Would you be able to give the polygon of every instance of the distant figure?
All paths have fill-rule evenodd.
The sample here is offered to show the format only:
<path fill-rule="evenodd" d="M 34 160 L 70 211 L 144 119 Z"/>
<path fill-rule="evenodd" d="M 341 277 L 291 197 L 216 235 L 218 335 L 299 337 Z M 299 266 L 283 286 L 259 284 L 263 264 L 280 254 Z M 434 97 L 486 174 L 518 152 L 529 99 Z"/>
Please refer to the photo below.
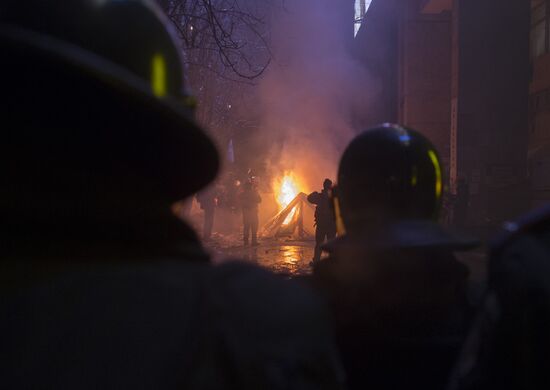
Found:
<path fill-rule="evenodd" d="M 197 194 L 197 200 L 201 208 L 204 212 L 203 235 L 203 240 L 210 240 L 212 233 L 214 223 L 215 211 L 217 203 L 217 196 L 214 188 L 210 187 L 204 191 Z"/>
<path fill-rule="evenodd" d="M 316 241 L 313 263 L 319 261 L 322 253 L 322 246 L 325 242 L 325 239 L 330 241 L 336 237 L 336 225 L 333 212 L 332 211 L 330 196 L 329 192 L 332 187 L 333 182 L 329 179 L 325 179 L 323 183 L 323 189 L 320 193 L 316 192 L 311 193 L 307 198 L 309 202 L 316 205 L 315 215 L 314 213 L 316 229 L 315 237 Z"/>
<path fill-rule="evenodd" d="M 437 224 L 443 191 L 443 167 L 432 143 L 418 132 L 395 125 L 387 124 L 361 133 L 348 146 L 340 162 L 338 173 L 338 206 L 334 215 L 345 228 L 345 234 L 324 246 L 330 257 L 314 266 L 313 280 L 332 307 L 336 333 L 351 389 L 443 389 L 467 332 L 471 312 L 466 293 L 468 269 L 455 258 L 454 252 L 472 247 L 476 242 L 453 236 Z"/>
<path fill-rule="evenodd" d="M 252 246 L 258 246 L 257 233 L 259 221 L 258 212 L 258 206 L 261 202 L 261 198 L 255 186 L 248 180 L 244 185 L 240 197 L 240 202 L 243 214 L 243 242 L 245 246 L 249 246 L 249 238 L 251 235 L 252 242 Z"/>

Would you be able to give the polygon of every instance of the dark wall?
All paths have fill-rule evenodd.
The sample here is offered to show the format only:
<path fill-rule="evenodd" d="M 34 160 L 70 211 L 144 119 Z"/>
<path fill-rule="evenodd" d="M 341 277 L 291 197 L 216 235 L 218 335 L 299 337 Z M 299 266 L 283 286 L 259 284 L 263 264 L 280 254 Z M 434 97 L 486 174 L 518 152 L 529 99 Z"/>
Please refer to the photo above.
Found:
<path fill-rule="evenodd" d="M 494 225 L 521 212 L 527 207 L 526 196 L 526 168 L 528 124 L 529 52 L 530 5 L 528 1 L 474 0 L 458 0 L 458 127 L 457 131 L 458 173 L 468 179 L 471 196 L 470 222 L 478 225 L 487 224 Z"/>
<path fill-rule="evenodd" d="M 368 106 L 364 107 L 364 111 L 360 113 L 357 119 L 361 127 L 368 127 L 385 122 L 396 122 L 398 118 L 398 57 L 399 53 L 398 38 L 398 26 L 400 13 L 399 0 L 373 0 L 367 14 L 366 21 L 361 27 L 353 44 L 353 55 L 369 70 L 369 75 L 379 83 L 380 87 L 377 91 L 375 98 L 370 101 Z"/>
<path fill-rule="evenodd" d="M 449 12 L 433 15 L 425 15 L 418 12 L 420 8 L 419 2 L 413 2 L 409 0 L 410 7 L 400 26 L 400 45 L 401 49 L 400 62 L 400 122 L 421 132 L 433 142 L 442 158 L 446 169 L 450 167 L 451 88 L 451 18 Z"/>
<path fill-rule="evenodd" d="M 466 218 L 468 226 L 497 226 L 503 221 L 516 216 L 528 208 L 527 158 L 528 136 L 528 104 L 530 73 L 529 44 L 530 22 L 530 3 L 526 1 L 482 0 L 455 0 L 452 14 L 423 16 L 417 2 L 405 0 L 374 0 L 368 13 L 366 22 L 357 35 L 354 48 L 357 58 L 380 80 L 383 87 L 376 101 L 368 106 L 362 123 L 373 124 L 379 122 L 401 120 L 426 132 L 440 148 L 454 179 L 464 178 L 468 182 L 470 206 Z"/>

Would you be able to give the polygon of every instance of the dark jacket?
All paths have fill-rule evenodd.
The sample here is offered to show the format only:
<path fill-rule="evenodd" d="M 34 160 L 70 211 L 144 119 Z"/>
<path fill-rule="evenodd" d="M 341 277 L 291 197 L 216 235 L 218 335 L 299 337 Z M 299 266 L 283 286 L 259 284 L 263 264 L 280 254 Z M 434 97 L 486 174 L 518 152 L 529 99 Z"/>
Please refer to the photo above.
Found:
<path fill-rule="evenodd" d="M 215 208 L 217 195 L 215 188 L 212 187 L 198 193 L 196 196 L 197 201 L 200 205 L 201 209 L 206 210 Z"/>
<path fill-rule="evenodd" d="M 313 277 L 314 285 L 323 293 L 331 308 L 338 343 L 351 389 L 440 389 L 444 388 L 465 336 L 471 313 L 466 300 L 466 285 L 467 269 L 455 259 L 451 252 L 439 250 L 419 249 L 400 250 L 396 249 L 373 250 L 366 245 L 364 239 L 354 239 L 344 236 L 329 244 L 327 249 L 331 256 L 316 266 Z"/>
<path fill-rule="evenodd" d="M 240 204 L 243 210 L 244 211 L 257 212 L 258 206 L 262 201 L 261 197 L 256 189 L 252 185 L 244 188 L 240 195 Z"/>
<path fill-rule="evenodd" d="M 308 195 L 307 200 L 311 203 L 316 205 L 316 209 L 314 215 L 317 226 L 331 226 L 335 225 L 334 216 L 332 210 L 331 202 L 327 190 L 323 190 L 320 192 L 314 192 Z"/>
<path fill-rule="evenodd" d="M 340 388 L 343 378 L 338 366 L 322 306 L 312 293 L 256 267 L 240 263 L 213 266 L 192 231 L 176 221 L 165 220 L 144 229 L 138 237 L 128 234 L 127 240 L 85 237 L 66 239 L 46 231 L 32 239 L 29 233 L 26 239 L 12 239 L 10 249 L 2 259 L 0 314 L 0 338 L 2 363 L 0 377 L 3 388 L 116 389 L 179 389 L 278 388 L 283 383 L 295 388 L 306 383 L 313 388 Z M 28 231 L 34 231 L 37 226 L 29 226 Z"/>

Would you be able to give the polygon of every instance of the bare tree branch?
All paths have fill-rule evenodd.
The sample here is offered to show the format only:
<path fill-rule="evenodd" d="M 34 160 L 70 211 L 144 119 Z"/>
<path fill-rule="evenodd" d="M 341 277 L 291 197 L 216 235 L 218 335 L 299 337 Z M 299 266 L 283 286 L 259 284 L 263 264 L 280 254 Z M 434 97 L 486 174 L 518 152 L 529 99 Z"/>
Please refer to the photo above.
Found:
<path fill-rule="evenodd" d="M 283 0 L 157 0 L 174 26 L 181 40 L 182 49 L 187 81 L 199 103 L 196 115 L 198 121 L 223 139 L 232 138 L 233 129 L 239 128 L 239 110 L 247 110 L 247 97 L 251 94 L 256 81 L 266 70 L 271 62 L 269 18 L 274 6 Z"/>
<path fill-rule="evenodd" d="M 268 41 L 268 27 L 264 17 L 243 9 L 242 5 L 245 5 L 247 0 L 159 0 L 160 4 L 164 9 L 180 35 L 185 51 L 185 62 L 199 63 L 203 56 L 201 50 L 217 49 L 219 63 L 230 70 L 238 78 L 253 80 L 261 75 L 269 65 L 271 58 Z M 266 8 L 269 2 L 265 1 Z"/>

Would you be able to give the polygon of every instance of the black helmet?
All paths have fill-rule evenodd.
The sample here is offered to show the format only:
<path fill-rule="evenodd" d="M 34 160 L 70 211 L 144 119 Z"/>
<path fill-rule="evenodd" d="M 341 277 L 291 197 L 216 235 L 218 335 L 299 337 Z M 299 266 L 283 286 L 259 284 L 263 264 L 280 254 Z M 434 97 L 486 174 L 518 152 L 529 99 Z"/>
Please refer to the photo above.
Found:
<path fill-rule="evenodd" d="M 440 207 L 443 188 L 443 169 L 434 146 L 428 139 L 416 131 L 392 124 L 386 124 L 363 132 L 352 141 L 345 151 L 340 163 L 338 175 L 338 193 L 343 220 L 348 230 L 367 224 L 378 224 L 390 221 L 418 219 L 437 219 Z"/>
<path fill-rule="evenodd" d="M 218 168 L 218 156 L 214 144 L 193 121 L 193 101 L 184 88 L 183 68 L 178 49 L 167 21 L 152 2 L 145 0 L 32 0 L 28 1 L 6 0 L 0 4 L 0 44 L 4 102 L 0 112 L 8 140 L 4 157 L 12 168 L 6 181 L 14 193 L 34 192 L 36 199 L 43 191 L 71 198 L 112 186 L 114 194 L 121 182 L 125 182 L 128 192 L 157 191 L 170 200 L 177 200 L 202 188 L 214 178 Z M 69 194 L 68 182 L 73 188 Z M 79 194 L 73 189 L 80 186 Z"/>
<path fill-rule="evenodd" d="M 443 188 L 443 168 L 435 148 L 428 139 L 416 131 L 392 124 L 385 124 L 359 134 L 347 147 L 340 162 L 337 187 L 333 189 L 334 210 L 339 234 L 348 233 L 341 241 L 371 248 L 445 248 L 455 250 L 465 250 L 470 249 L 478 244 L 477 240 L 467 237 L 453 234 L 444 229 L 436 222 L 440 208 Z"/>

